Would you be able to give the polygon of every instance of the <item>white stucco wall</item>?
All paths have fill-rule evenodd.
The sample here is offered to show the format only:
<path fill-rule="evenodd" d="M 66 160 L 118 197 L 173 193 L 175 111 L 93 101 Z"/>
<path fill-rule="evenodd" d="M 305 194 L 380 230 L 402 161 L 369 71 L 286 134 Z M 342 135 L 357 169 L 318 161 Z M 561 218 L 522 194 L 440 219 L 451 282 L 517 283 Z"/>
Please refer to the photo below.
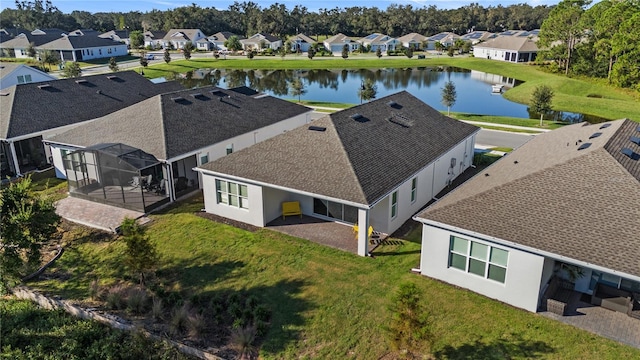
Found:
<path fill-rule="evenodd" d="M 124 44 L 114 42 L 114 45 L 109 46 L 78 49 L 74 50 L 82 52 L 82 61 L 87 60 L 101 58 L 107 58 L 114 57 L 123 56 L 128 54 L 128 50 L 126 45 Z M 79 59 L 76 60 L 79 61 Z"/>
<path fill-rule="evenodd" d="M 263 204 L 263 196 L 262 187 L 255 185 L 221 177 L 215 177 L 213 175 L 203 174 L 202 177 L 205 212 L 250 224 L 256 226 L 263 227 L 265 223 L 262 204 Z M 217 202 L 215 182 L 216 178 L 221 180 L 230 181 L 238 184 L 247 185 L 248 197 L 249 204 L 248 209 L 244 209 L 231 206 Z"/>
<path fill-rule="evenodd" d="M 28 66 L 20 66 L 10 73 L 3 76 L 0 82 L 0 89 L 4 89 L 14 85 L 18 84 L 18 76 L 30 75 L 32 80 L 22 83 L 31 83 L 47 81 L 58 80 L 52 76 Z"/>
<path fill-rule="evenodd" d="M 421 274 L 458 286 L 465 288 L 486 296 L 532 312 L 536 312 L 544 264 L 544 257 L 497 244 L 488 240 L 424 224 L 423 228 L 421 260 Z M 508 258 L 505 284 L 449 267 L 449 252 L 451 235 L 478 242 L 508 251 Z"/>
<path fill-rule="evenodd" d="M 390 234 L 397 230 L 400 226 L 428 203 L 434 197 L 448 185 L 449 181 L 453 180 L 472 164 L 475 141 L 475 134 L 457 145 L 438 159 L 421 170 L 413 177 L 409 178 L 397 188 L 398 194 L 398 213 L 395 218 L 391 218 L 391 194 L 376 204 L 370 211 L 370 222 L 375 230 Z M 411 192 L 412 180 L 415 176 L 417 180 L 417 192 L 415 201 L 411 203 Z M 451 158 L 455 158 L 456 165 L 451 169 Z"/>

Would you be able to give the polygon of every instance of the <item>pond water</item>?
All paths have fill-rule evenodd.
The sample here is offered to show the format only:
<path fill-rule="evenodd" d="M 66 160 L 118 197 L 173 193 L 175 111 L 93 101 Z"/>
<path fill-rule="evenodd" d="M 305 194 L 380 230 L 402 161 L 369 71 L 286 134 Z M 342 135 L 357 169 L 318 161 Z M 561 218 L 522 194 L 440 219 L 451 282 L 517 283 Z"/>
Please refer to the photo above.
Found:
<path fill-rule="evenodd" d="M 448 110 L 441 103 L 441 93 L 446 81 L 452 81 L 456 86 L 457 99 L 450 111 L 478 114 L 540 119 L 538 114 L 530 112 L 528 106 L 506 100 L 501 93 L 492 93 L 492 84 L 502 84 L 505 91 L 519 84 L 518 80 L 488 73 L 451 67 L 421 67 L 404 69 L 392 68 L 375 69 L 325 70 L 247 70 L 199 69 L 175 77 L 188 88 L 212 85 L 228 88 L 245 85 L 258 91 L 286 99 L 294 98 L 289 93 L 289 83 L 296 78 L 300 78 L 304 84 L 306 92 L 300 99 L 328 102 L 345 103 L 361 103 L 357 93 L 365 78 L 374 80 L 377 86 L 377 98 L 405 90 L 436 109 L 443 111 Z M 567 112 L 554 112 L 549 118 L 573 122 L 585 121 L 594 122 L 606 121 L 606 119 Z"/>

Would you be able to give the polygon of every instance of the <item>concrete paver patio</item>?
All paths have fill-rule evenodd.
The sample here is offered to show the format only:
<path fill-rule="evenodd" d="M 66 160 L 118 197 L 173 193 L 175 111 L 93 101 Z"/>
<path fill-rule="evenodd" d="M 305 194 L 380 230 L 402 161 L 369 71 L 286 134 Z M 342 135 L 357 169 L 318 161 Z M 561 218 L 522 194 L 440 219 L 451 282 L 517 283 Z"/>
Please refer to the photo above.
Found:
<path fill-rule="evenodd" d="M 107 231 L 115 232 L 116 228 L 120 226 L 125 217 L 136 219 L 141 218 L 145 223 L 146 218 L 144 213 L 117 207 L 94 202 L 69 196 L 61 200 L 56 203 L 56 213 L 66 219 L 73 222 Z"/>
<path fill-rule="evenodd" d="M 640 349 L 640 320 L 632 318 L 623 313 L 610 310 L 597 306 L 595 306 L 583 301 L 577 301 L 576 308 L 570 315 L 561 316 L 550 312 L 542 312 L 541 315 L 563 322 L 599 335 Z"/>

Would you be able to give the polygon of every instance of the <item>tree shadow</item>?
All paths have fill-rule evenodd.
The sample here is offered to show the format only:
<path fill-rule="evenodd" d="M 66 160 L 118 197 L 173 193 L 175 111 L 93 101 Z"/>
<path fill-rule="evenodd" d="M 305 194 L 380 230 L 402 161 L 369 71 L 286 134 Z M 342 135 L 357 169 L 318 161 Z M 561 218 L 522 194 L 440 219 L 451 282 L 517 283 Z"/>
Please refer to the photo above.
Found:
<path fill-rule="evenodd" d="M 487 343 L 477 340 L 472 343 L 464 344 L 456 347 L 448 345 L 434 353 L 435 359 L 501 359 L 524 358 L 530 359 L 541 358 L 548 354 L 555 352 L 555 349 L 543 341 L 535 341 L 522 339 L 522 336 L 513 336 L 508 339 L 498 339 Z"/>

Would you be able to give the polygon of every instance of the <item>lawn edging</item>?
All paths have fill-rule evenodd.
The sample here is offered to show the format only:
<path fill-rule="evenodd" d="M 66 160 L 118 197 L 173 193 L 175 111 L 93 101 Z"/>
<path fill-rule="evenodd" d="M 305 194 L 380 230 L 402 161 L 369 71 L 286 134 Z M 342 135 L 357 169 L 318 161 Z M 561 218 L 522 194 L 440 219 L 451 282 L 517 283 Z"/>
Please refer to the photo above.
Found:
<path fill-rule="evenodd" d="M 29 300 L 48 310 L 63 310 L 69 314 L 84 319 L 97 321 L 116 329 L 131 332 L 138 331 L 146 337 L 156 341 L 162 341 L 166 342 L 184 354 L 207 360 L 227 360 L 218 356 L 184 344 L 151 333 L 132 324 L 124 319 L 108 314 L 100 314 L 90 309 L 86 309 L 74 304 L 67 300 L 60 300 L 51 298 L 30 289 L 24 286 L 19 286 L 11 290 L 14 296 L 20 299 Z"/>

